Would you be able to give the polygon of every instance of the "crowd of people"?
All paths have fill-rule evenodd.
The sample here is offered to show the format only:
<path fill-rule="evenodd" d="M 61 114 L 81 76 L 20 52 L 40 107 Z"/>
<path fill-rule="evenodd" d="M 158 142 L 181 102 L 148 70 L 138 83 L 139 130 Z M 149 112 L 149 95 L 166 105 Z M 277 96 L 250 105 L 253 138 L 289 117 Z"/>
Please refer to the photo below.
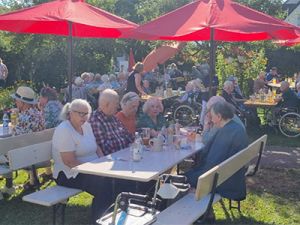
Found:
<path fill-rule="evenodd" d="M 57 91 L 49 87 L 41 88 L 39 99 L 30 87 L 20 86 L 12 96 L 19 111 L 18 121 L 14 128 L 14 134 L 19 135 L 56 127 L 53 137 L 53 176 L 58 184 L 64 186 L 78 188 L 88 192 L 94 196 L 92 207 L 92 217 L 93 223 L 112 202 L 111 179 L 92 175 L 78 174 L 71 170 L 75 166 L 112 153 L 128 147 L 134 142 L 135 132 L 142 128 L 150 128 L 151 137 L 156 137 L 165 128 L 169 126 L 164 116 L 164 106 L 162 100 L 157 97 L 151 97 L 141 106 L 140 96 L 151 93 L 151 84 L 155 76 L 155 72 L 151 74 L 143 74 L 143 64 L 139 62 L 133 67 L 133 71 L 127 75 L 122 68 L 118 76 L 83 73 L 80 77 L 76 77 L 72 86 L 72 98 L 70 102 L 63 104 L 59 101 Z M 203 142 L 206 146 L 202 158 L 202 163 L 186 174 L 190 183 L 195 187 L 198 176 L 244 148 L 248 145 L 247 133 L 244 125 L 238 116 L 240 112 L 249 110 L 243 105 L 245 97 L 240 88 L 236 76 L 230 76 L 224 83 L 221 96 L 216 96 L 219 84 L 217 76 L 213 79 L 212 98 L 209 94 L 209 65 L 193 66 L 193 79 L 186 84 L 185 94 L 177 99 L 178 103 L 186 101 L 191 93 L 200 92 L 200 101 L 202 105 L 199 124 L 203 130 Z M 243 168 L 218 189 L 220 194 L 231 199 L 245 199 L 246 191 Z M 299 106 L 299 99 L 294 91 L 289 88 L 289 82 L 283 81 L 280 88 L 283 94 L 278 104 L 283 104 L 289 107 Z M 270 76 L 276 76 L 273 72 L 267 75 L 262 72 L 254 82 L 254 92 L 264 89 Z M 170 78 L 183 75 L 176 66 L 171 65 L 168 73 Z M 66 88 L 65 101 L 70 97 Z M 119 186 L 128 189 L 128 184 Z M 300 85 L 298 82 L 296 87 L 300 89 Z"/>

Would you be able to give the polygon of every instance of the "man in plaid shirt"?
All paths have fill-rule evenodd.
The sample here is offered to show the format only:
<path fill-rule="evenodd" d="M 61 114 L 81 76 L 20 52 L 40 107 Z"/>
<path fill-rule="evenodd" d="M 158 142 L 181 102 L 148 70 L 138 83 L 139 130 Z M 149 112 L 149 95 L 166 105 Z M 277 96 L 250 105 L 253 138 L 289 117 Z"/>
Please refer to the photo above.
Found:
<path fill-rule="evenodd" d="M 90 118 L 90 121 L 97 143 L 102 150 L 105 155 L 107 155 L 125 148 L 129 146 L 134 140 L 134 135 L 130 134 L 128 131 L 116 117 L 114 116 L 117 111 L 119 103 L 119 98 L 118 93 L 111 89 L 105 89 L 99 97 L 99 108 L 93 112 Z"/>

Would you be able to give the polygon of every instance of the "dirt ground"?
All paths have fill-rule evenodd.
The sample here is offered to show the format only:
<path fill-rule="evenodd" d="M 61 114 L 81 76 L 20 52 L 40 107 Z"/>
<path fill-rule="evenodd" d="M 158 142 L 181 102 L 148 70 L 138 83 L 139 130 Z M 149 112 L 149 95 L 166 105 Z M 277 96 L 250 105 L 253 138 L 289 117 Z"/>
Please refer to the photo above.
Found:
<path fill-rule="evenodd" d="M 300 146 L 296 148 L 285 147 L 273 146 L 266 146 L 265 150 L 264 150 L 261 162 L 261 167 L 264 168 L 279 168 L 292 169 L 292 168 L 296 169 L 300 169 Z"/>
<path fill-rule="evenodd" d="M 295 201 L 295 199 L 299 200 L 300 196 L 299 190 L 300 182 L 300 146 L 296 148 L 273 146 L 266 146 L 265 150 L 262 157 L 260 168 L 255 176 L 247 177 L 247 186 L 251 189 L 255 191 L 274 194 L 285 198 L 290 200 Z"/>

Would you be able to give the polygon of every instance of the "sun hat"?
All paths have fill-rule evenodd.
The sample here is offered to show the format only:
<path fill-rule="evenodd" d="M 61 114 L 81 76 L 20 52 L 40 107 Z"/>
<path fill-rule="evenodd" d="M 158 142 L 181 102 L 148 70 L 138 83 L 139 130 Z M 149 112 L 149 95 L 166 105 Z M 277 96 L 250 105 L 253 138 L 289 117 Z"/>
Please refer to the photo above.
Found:
<path fill-rule="evenodd" d="M 37 101 L 35 93 L 30 87 L 22 86 L 20 86 L 15 93 L 11 95 L 12 98 L 17 99 L 25 103 L 32 104 L 37 104 Z"/>

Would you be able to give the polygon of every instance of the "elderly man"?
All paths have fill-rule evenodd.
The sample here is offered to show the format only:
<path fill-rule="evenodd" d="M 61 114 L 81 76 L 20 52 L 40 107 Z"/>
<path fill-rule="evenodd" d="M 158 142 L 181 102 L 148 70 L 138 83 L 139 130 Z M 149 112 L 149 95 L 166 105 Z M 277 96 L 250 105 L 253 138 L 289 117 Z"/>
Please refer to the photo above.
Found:
<path fill-rule="evenodd" d="M 281 107 L 292 108 L 298 108 L 300 103 L 299 99 L 294 91 L 292 91 L 289 87 L 289 83 L 286 81 L 282 81 L 281 84 L 280 89 L 282 93 L 282 96 L 276 100 L 278 102 L 277 106 Z"/>
<path fill-rule="evenodd" d="M 134 136 L 128 132 L 128 131 L 118 119 L 114 116 L 117 111 L 119 104 L 119 98 L 118 93 L 111 89 L 105 89 L 100 95 L 98 103 L 99 106 L 97 110 L 94 111 L 90 119 L 90 122 L 98 145 L 102 150 L 105 155 L 107 155 L 125 148 L 129 146 L 134 140 Z"/>

